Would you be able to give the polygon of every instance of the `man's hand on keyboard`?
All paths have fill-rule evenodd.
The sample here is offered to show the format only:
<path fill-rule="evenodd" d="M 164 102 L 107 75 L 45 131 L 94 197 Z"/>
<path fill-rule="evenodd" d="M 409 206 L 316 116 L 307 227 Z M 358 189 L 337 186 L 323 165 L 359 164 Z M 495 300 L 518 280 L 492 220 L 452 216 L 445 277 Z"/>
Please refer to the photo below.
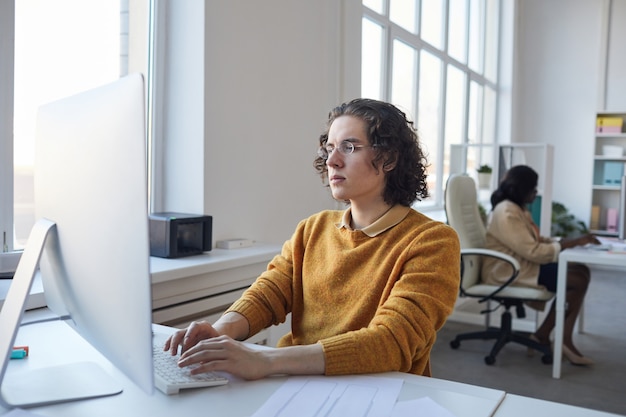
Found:
<path fill-rule="evenodd" d="M 202 340 L 212 338 L 220 335 L 214 327 L 209 322 L 203 321 L 199 322 L 192 322 L 187 329 L 178 330 L 167 339 L 164 346 L 164 351 L 169 351 L 173 356 L 178 354 L 179 346 L 182 347 L 182 354 Z"/>
<path fill-rule="evenodd" d="M 199 374 L 205 372 L 213 372 L 215 371 L 226 372 L 244 379 L 251 380 L 262 378 L 271 374 L 271 364 L 268 356 L 263 354 L 270 352 L 252 349 L 242 342 L 237 341 L 227 336 L 219 336 L 212 338 L 202 340 L 181 354 L 178 364 L 184 367 L 194 365 L 190 370 L 191 374 Z"/>
<path fill-rule="evenodd" d="M 216 323 L 216 327 L 205 321 L 193 322 L 185 329 L 178 330 L 167 339 L 162 350 L 169 351 L 173 356 L 178 354 L 181 346 L 181 354 L 178 364 L 182 367 L 193 365 L 190 369 L 190 373 L 197 374 L 216 371 L 227 372 L 233 375 L 249 380 L 262 378 L 272 373 L 269 359 L 256 350 L 251 349 L 243 343 L 221 334 L 216 328 L 223 330 L 226 326 Z M 237 322 L 238 315 L 232 314 L 224 319 L 228 323 Z M 241 329 L 241 333 L 247 334 L 247 321 L 245 321 L 245 328 Z"/>
<path fill-rule="evenodd" d="M 276 374 L 309 374 L 323 374 L 325 370 L 325 357 L 321 343 L 278 348 L 268 348 L 261 350 L 251 348 L 239 340 L 246 340 L 249 336 L 249 324 L 247 319 L 239 313 L 233 312 L 227 312 L 213 325 L 205 321 L 191 323 L 188 328 L 179 330 L 167 339 L 163 349 L 173 355 L 177 354 L 180 346 L 182 350 L 178 365 L 182 367 L 193 365 L 189 370 L 194 374 L 217 371 L 226 372 L 238 377 L 250 380 L 257 379 Z"/>

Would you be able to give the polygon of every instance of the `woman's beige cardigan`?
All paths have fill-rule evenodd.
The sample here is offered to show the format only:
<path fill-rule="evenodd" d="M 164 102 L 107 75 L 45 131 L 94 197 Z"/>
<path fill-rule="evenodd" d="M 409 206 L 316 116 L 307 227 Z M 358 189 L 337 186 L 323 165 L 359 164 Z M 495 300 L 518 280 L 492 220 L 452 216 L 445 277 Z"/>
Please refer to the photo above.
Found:
<path fill-rule="evenodd" d="M 537 227 L 533 222 L 529 211 L 508 200 L 504 200 L 497 205 L 490 215 L 487 227 L 486 248 L 496 250 L 512 256 L 519 261 L 521 268 L 514 285 L 529 287 L 541 287 L 537 281 L 540 265 L 557 261 L 561 248 L 558 242 L 546 237 L 541 237 Z M 499 261 L 494 258 L 485 258 L 482 268 L 482 275 L 486 283 L 493 284 L 500 284 L 506 281 L 510 275 L 511 269 L 505 262 Z"/>

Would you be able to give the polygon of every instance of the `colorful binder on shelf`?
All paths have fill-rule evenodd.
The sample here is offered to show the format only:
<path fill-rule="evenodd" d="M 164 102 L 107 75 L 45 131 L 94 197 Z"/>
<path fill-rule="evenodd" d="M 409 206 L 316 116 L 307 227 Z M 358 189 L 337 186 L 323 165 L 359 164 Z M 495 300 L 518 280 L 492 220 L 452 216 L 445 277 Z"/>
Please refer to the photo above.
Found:
<path fill-rule="evenodd" d="M 595 230 L 601 229 L 600 228 L 600 214 L 601 210 L 599 205 L 593 205 L 592 207 L 591 214 L 590 229 Z"/>
<path fill-rule="evenodd" d="M 608 208 L 607 211 L 607 231 L 612 232 L 617 232 L 618 222 L 619 217 L 618 210 L 619 209 L 613 208 Z"/>
<path fill-rule="evenodd" d="M 624 120 L 620 117 L 597 117 L 596 132 L 599 133 L 622 133 L 623 126 Z"/>
<path fill-rule="evenodd" d="M 624 163 L 622 162 L 607 161 L 604 163 L 603 176 L 603 184 L 608 185 L 617 186 L 621 184 L 621 179 L 624 174 Z"/>

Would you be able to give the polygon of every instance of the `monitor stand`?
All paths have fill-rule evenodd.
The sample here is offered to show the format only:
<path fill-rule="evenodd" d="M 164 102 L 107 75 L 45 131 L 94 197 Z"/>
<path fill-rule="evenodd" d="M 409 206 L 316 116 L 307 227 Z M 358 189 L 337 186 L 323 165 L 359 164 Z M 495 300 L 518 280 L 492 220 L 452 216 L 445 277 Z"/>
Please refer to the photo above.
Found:
<path fill-rule="evenodd" d="M 56 224 L 46 219 L 40 219 L 34 226 L 20 260 L 0 314 L 0 381 L 1 387 L 0 404 L 7 409 L 18 406 L 23 408 L 119 394 L 122 390 L 120 384 L 96 364 L 88 362 L 65 364 L 59 366 L 12 372 L 8 375 L 6 373 L 12 350 L 23 316 L 25 303 L 29 293 L 46 240 L 50 233 L 56 233 Z"/>

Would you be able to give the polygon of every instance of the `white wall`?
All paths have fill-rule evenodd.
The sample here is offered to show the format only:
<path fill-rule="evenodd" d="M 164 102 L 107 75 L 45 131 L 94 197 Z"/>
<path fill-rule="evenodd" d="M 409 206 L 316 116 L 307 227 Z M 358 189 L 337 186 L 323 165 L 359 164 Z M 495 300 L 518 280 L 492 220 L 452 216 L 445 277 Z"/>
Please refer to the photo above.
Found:
<path fill-rule="evenodd" d="M 215 240 L 238 237 L 280 243 L 289 238 L 299 220 L 322 209 L 338 207 L 314 171 L 312 164 L 317 148 L 318 138 L 331 107 L 358 95 L 360 88 L 359 76 L 349 76 L 360 63 L 360 47 L 354 34 L 360 34 L 360 2 L 356 0 L 290 1 L 267 0 L 262 2 L 231 0 L 223 2 L 168 2 L 167 24 L 168 54 L 164 59 L 166 77 L 170 86 L 166 92 L 167 114 L 163 116 L 162 132 L 166 135 L 164 165 L 169 179 L 160 185 L 165 191 L 165 197 L 155 209 L 196 213 L 200 211 L 213 216 Z M 185 36 L 191 36 L 189 45 L 183 47 Z M 180 165 L 181 155 L 187 155 L 185 164 Z M 198 39 L 198 29 L 205 34 Z"/>
<path fill-rule="evenodd" d="M 604 86 L 605 99 L 601 102 L 601 108 L 608 110 L 626 111 L 626 49 L 624 45 L 624 41 L 626 37 L 626 0 L 612 0 L 610 9 L 609 28 L 609 35 L 607 41 L 608 56 L 606 62 L 606 82 Z"/>
<path fill-rule="evenodd" d="M 588 223 L 590 214 L 593 158 L 593 138 L 595 126 L 595 113 L 602 108 L 601 100 L 603 85 L 618 85 L 617 81 L 621 79 L 622 93 L 612 95 L 611 107 L 626 110 L 626 97 L 623 93 L 624 76 L 626 72 L 622 50 L 614 44 L 621 44 L 624 37 L 623 24 L 609 34 L 607 28 L 609 0 L 590 1 L 586 0 L 518 0 L 517 37 L 515 70 L 516 94 L 513 101 L 513 126 L 512 141 L 549 143 L 554 145 L 555 156 L 553 200 L 564 203 L 577 217 Z M 626 0 L 613 0 L 613 27 L 626 19 Z M 611 48 L 610 60 L 611 77 L 606 79 L 604 70 L 607 57 L 604 47 L 606 38 Z"/>

